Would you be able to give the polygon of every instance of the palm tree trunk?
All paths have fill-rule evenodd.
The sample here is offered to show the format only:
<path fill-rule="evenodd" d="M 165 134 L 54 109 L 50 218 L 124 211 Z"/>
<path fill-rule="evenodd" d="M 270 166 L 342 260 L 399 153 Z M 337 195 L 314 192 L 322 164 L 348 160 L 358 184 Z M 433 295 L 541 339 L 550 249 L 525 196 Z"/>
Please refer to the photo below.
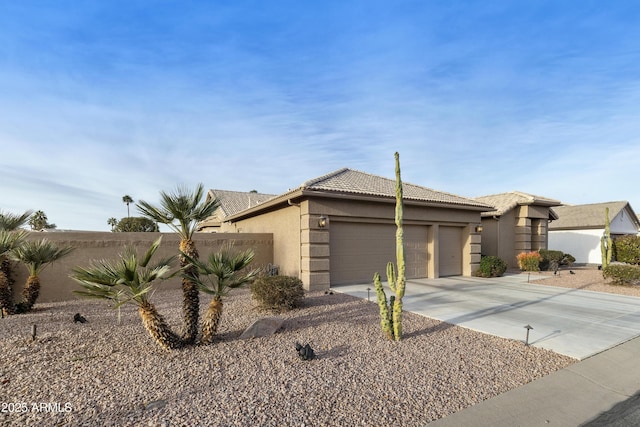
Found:
<path fill-rule="evenodd" d="M 168 350 L 181 347 L 181 340 L 170 328 L 162 316 L 157 311 L 154 305 L 148 302 L 146 302 L 140 305 L 138 310 L 144 326 L 145 328 L 151 336 L 159 345 Z"/>
<path fill-rule="evenodd" d="M 220 297 L 215 297 L 211 302 L 205 315 L 203 322 L 201 343 L 206 344 L 210 343 L 213 339 L 217 332 L 219 324 L 223 310 L 223 305 L 222 301 Z"/>
<path fill-rule="evenodd" d="M 6 315 L 11 315 L 15 314 L 15 307 L 13 297 L 13 292 L 8 278 L 4 271 L 0 270 L 0 310 L 3 316 Z"/>
<path fill-rule="evenodd" d="M 183 302 L 183 329 L 182 336 L 183 344 L 188 345 L 195 344 L 198 332 L 199 310 L 199 291 L 195 282 L 187 277 L 182 279 Z M 180 243 L 180 250 L 193 259 L 198 259 L 198 252 L 193 241 L 188 239 L 183 239 Z M 186 275 L 197 278 L 199 274 L 195 268 L 191 267 L 185 270 Z M 180 257 L 181 267 L 186 267 L 189 263 L 184 257 Z"/>
<path fill-rule="evenodd" d="M 40 286 L 41 288 L 39 277 L 35 275 L 30 275 L 28 278 L 24 288 L 22 292 L 23 300 L 22 302 L 16 305 L 17 313 L 24 313 L 30 311 L 37 300 L 39 296 Z"/>

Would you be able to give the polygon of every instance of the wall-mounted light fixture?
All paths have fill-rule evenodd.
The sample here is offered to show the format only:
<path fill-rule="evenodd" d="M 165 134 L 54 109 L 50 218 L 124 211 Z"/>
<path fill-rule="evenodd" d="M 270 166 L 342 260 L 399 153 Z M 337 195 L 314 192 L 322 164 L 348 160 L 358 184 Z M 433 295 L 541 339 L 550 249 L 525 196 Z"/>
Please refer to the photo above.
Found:
<path fill-rule="evenodd" d="M 318 222 L 318 226 L 319 228 L 323 228 L 326 227 L 327 223 L 327 218 L 324 216 L 320 216 Z"/>
<path fill-rule="evenodd" d="M 483 227 L 482 225 L 478 225 L 475 227 L 475 231 L 478 233 L 481 233 L 483 231 Z"/>

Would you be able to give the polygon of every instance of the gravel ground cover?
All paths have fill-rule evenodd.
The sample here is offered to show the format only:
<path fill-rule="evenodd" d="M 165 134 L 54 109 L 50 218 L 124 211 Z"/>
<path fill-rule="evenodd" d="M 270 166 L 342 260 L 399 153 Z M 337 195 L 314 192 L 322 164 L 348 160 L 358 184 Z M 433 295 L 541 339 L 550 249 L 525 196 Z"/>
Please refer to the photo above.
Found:
<path fill-rule="evenodd" d="M 604 280 L 602 272 L 595 267 L 577 266 L 576 267 L 564 268 L 554 275 L 553 272 L 544 272 L 532 273 L 532 277 L 537 279 L 533 283 L 537 284 L 562 287 L 601 292 L 640 297 L 640 287 L 631 285 L 616 285 Z"/>
<path fill-rule="evenodd" d="M 226 300 L 218 341 L 210 345 L 171 351 L 160 349 L 145 332 L 134 307 L 123 307 L 119 324 L 116 312 L 101 301 L 84 300 L 37 304 L 33 313 L 0 319 L 0 425 L 87 426 L 419 426 L 529 382 L 576 362 L 576 360 L 547 350 L 524 346 L 521 342 L 494 337 L 410 313 L 404 313 L 404 341 L 388 342 L 380 332 L 377 304 L 342 294 L 317 292 L 307 294 L 304 307 L 279 315 L 285 319 L 283 328 L 271 337 L 240 341 L 239 334 L 255 319 L 273 314 L 258 312 L 247 289 L 236 289 Z M 174 329 L 179 331 L 181 298 L 180 290 L 160 290 L 151 298 Z M 304 362 L 297 355 L 294 343 L 311 344 L 318 358 Z M 74 313 L 81 313 L 89 322 L 73 323 Z M 37 325 L 35 341 L 31 336 L 33 324 Z"/>

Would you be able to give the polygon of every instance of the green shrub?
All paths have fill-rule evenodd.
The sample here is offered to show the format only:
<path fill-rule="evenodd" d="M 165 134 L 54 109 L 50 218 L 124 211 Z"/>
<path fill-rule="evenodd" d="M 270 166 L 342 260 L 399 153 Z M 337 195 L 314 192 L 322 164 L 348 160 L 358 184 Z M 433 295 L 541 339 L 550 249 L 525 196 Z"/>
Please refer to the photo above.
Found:
<path fill-rule="evenodd" d="M 499 277 L 503 275 L 507 269 L 507 265 L 505 261 L 500 258 L 496 256 L 482 256 L 479 268 L 475 271 L 474 275 L 478 277 Z"/>
<path fill-rule="evenodd" d="M 616 238 L 614 241 L 614 256 L 617 261 L 636 265 L 640 264 L 640 236 L 634 235 L 627 235 Z"/>
<path fill-rule="evenodd" d="M 249 285 L 252 296 L 258 303 L 261 309 L 280 311 L 284 311 L 292 309 L 301 305 L 304 295 L 303 284 L 301 280 L 295 277 L 287 276 L 261 276 Z"/>
<path fill-rule="evenodd" d="M 553 271 L 557 270 L 560 266 L 573 264 L 575 262 L 575 258 L 572 255 L 563 253 L 562 251 L 556 250 L 552 250 L 540 249 L 539 253 L 542 259 L 539 264 L 540 270 L 547 271 Z"/>
<path fill-rule="evenodd" d="M 519 268 L 524 271 L 540 271 L 539 263 L 543 259 L 538 251 L 531 252 L 521 253 L 517 255 L 517 259 Z"/>
<path fill-rule="evenodd" d="M 620 285 L 633 285 L 640 284 L 640 266 L 628 264 L 611 264 L 603 268 L 603 275 L 605 279 L 611 279 L 612 283 Z"/>
<path fill-rule="evenodd" d="M 572 265 L 576 261 L 575 257 L 570 254 L 566 253 L 565 253 L 563 258 L 562 265 Z"/>

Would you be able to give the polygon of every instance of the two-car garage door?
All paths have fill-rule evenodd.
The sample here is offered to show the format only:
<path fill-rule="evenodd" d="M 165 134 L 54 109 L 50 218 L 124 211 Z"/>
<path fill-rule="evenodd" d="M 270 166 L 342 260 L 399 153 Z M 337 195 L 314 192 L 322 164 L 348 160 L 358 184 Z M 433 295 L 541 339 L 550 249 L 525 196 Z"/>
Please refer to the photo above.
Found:
<path fill-rule="evenodd" d="M 396 262 L 395 243 L 396 226 L 392 224 L 349 222 L 332 221 L 330 235 L 330 261 L 331 281 L 332 285 L 355 283 L 366 283 L 371 282 L 375 272 L 379 272 L 385 281 L 386 277 L 386 266 L 389 261 Z M 427 247 L 428 226 L 412 225 L 404 225 L 406 272 L 407 279 L 428 277 L 427 270 L 429 259 Z M 461 229 L 454 227 L 440 227 L 440 276 L 461 274 Z M 444 240 L 448 241 L 445 245 L 441 245 Z"/>

